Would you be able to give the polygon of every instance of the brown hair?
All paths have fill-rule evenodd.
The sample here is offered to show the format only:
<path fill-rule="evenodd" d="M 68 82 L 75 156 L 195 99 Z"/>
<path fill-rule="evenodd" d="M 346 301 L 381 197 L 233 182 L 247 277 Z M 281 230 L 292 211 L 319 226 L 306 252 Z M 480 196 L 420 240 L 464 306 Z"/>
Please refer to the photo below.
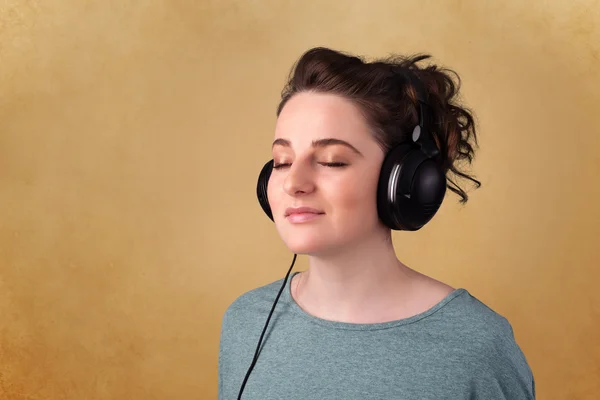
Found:
<path fill-rule="evenodd" d="M 281 101 L 277 109 L 277 117 L 289 99 L 296 93 L 309 91 L 336 94 L 355 102 L 372 128 L 375 139 L 384 152 L 409 139 L 412 130 L 418 122 L 417 99 L 413 88 L 406 82 L 401 70 L 410 69 L 421 80 L 428 93 L 431 117 L 430 128 L 441 153 L 438 161 L 446 174 L 447 187 L 461 197 L 461 203 L 465 203 L 468 199 L 466 192 L 448 175 L 448 170 L 456 176 L 469 180 L 479 188 L 482 184 L 472 176 L 460 170 L 461 162 L 472 162 L 477 141 L 473 116 L 469 110 L 456 103 L 461 78 L 454 71 L 433 65 L 420 68 L 417 63 L 431 56 L 420 54 L 409 56 L 392 55 L 386 58 L 368 62 L 359 57 L 322 47 L 318 47 L 309 50 L 301 56 L 292 69 L 287 83 L 282 92 Z M 457 79 L 456 84 L 449 74 L 455 75 Z"/>

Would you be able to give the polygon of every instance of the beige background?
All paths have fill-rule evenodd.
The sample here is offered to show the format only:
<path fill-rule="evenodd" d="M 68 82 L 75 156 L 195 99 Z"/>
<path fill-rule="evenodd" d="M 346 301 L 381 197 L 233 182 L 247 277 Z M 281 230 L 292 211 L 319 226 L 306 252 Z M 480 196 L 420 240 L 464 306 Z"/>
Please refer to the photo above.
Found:
<path fill-rule="evenodd" d="M 600 2 L 591 0 L 511 1 L 245 1 L 203 0 L 6 1 L 0 2 L 0 399 L 216 399 L 218 345 L 221 316 L 228 305 L 243 292 L 283 277 L 292 258 L 254 198 L 257 173 L 270 155 L 275 109 L 284 80 L 294 60 L 310 46 L 322 45 L 371 56 L 429 51 L 438 62 L 456 69 L 463 79 L 463 96 L 478 116 L 481 148 L 473 169 L 484 185 L 463 208 L 451 192 L 438 216 L 423 231 L 393 235 L 401 259 L 416 269 L 469 291 L 508 318 L 535 374 L 540 399 L 597 399 L 600 392 L 600 294 L 598 288 L 600 256 L 600 156 Z M 307 269 L 306 258 L 300 257 L 296 269 Z"/>

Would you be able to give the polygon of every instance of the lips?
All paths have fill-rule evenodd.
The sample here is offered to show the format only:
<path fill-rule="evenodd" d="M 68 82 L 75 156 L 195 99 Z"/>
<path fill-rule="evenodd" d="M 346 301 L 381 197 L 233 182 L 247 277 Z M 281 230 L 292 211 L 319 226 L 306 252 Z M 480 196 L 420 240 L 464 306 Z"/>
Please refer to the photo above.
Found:
<path fill-rule="evenodd" d="M 307 223 L 311 221 L 319 219 L 322 215 L 326 214 L 323 211 L 316 209 L 308 207 L 300 207 L 296 208 L 290 208 L 286 209 L 285 213 L 285 217 L 287 221 L 293 224 L 300 224 Z"/>
<path fill-rule="evenodd" d="M 285 211 L 285 217 L 287 217 L 297 215 L 313 214 L 316 215 L 325 214 L 322 211 L 314 208 L 306 207 L 300 207 L 296 208 L 287 208 Z"/>

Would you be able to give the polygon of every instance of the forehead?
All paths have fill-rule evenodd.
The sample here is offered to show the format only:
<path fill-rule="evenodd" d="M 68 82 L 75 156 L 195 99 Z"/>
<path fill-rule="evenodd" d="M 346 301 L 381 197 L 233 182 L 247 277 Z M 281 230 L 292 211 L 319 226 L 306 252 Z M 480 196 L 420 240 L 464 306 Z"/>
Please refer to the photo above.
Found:
<path fill-rule="evenodd" d="M 284 138 L 290 140 L 293 146 L 303 146 L 316 139 L 333 138 L 349 141 L 358 145 L 372 141 L 369 127 L 358 106 L 346 99 L 333 94 L 303 92 L 295 95 L 286 103 L 277 120 L 275 131 L 275 138 Z"/>

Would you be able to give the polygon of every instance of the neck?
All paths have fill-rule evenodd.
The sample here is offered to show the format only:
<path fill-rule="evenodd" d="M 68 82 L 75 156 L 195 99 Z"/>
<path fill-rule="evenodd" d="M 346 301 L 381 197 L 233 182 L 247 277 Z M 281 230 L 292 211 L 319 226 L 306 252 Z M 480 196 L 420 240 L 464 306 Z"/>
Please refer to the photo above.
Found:
<path fill-rule="evenodd" d="M 397 259 L 391 239 L 387 236 L 375 237 L 371 239 L 327 254 L 311 255 L 309 259 L 309 269 L 299 275 L 292 286 L 292 291 L 299 305 L 311 313 L 326 319 L 342 321 L 364 321 L 377 318 L 378 314 L 396 304 L 403 293 L 408 290 L 417 273 L 403 264 Z"/>

